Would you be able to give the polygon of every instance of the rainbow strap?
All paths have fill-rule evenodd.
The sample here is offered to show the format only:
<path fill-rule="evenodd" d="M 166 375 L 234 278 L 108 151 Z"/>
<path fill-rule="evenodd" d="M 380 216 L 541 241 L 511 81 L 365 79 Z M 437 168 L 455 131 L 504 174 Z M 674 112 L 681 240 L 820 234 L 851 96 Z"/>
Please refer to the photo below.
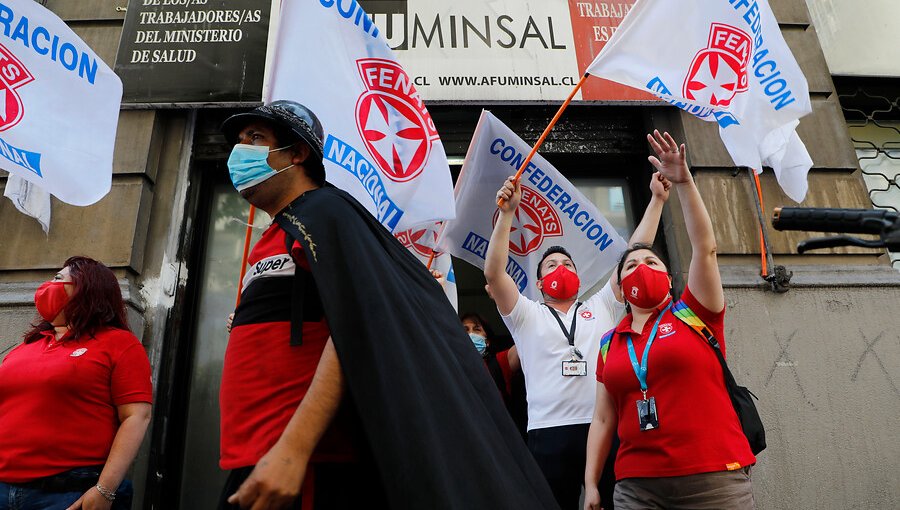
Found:
<path fill-rule="evenodd" d="M 713 347 L 718 348 L 718 344 L 712 332 L 708 327 L 683 300 L 678 300 L 672 307 L 670 311 L 681 321 L 693 329 L 707 340 Z M 615 328 L 604 334 L 601 338 L 600 345 L 600 354 L 603 361 L 605 363 L 610 345 L 612 339 L 615 333 Z"/>
<path fill-rule="evenodd" d="M 718 348 L 718 344 L 712 332 L 708 327 L 696 314 L 693 310 L 691 310 L 683 300 L 680 300 L 673 305 L 671 312 L 680 320 L 693 329 L 706 339 L 713 347 Z"/>
<path fill-rule="evenodd" d="M 600 346 L 600 353 L 602 361 L 605 363 L 607 356 L 608 351 L 610 344 L 615 332 L 615 328 L 606 333 L 601 337 Z"/>

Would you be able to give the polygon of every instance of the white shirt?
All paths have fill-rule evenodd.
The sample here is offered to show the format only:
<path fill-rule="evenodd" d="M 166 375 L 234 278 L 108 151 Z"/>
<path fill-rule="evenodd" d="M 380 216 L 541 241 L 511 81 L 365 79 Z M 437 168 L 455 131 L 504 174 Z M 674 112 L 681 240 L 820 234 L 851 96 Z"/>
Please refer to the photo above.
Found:
<path fill-rule="evenodd" d="M 617 301 L 609 282 L 603 288 L 583 302 L 577 311 L 575 345 L 582 353 L 587 364 L 587 376 L 562 376 L 562 362 L 571 360 L 571 350 L 567 339 L 552 314 L 556 312 L 567 330 L 571 328 L 575 307 L 574 303 L 565 315 L 520 295 L 511 313 L 502 317 L 516 344 L 526 384 L 528 407 L 528 430 L 568 425 L 590 423 L 593 415 L 596 391 L 596 371 L 600 341 L 603 334 L 615 327 L 624 312 L 624 304 Z"/>

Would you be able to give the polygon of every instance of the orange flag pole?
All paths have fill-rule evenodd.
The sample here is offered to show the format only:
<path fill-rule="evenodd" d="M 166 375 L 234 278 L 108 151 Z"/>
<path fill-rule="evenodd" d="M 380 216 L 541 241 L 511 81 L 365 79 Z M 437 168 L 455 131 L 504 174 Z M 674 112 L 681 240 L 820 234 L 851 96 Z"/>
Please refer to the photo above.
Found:
<path fill-rule="evenodd" d="M 241 296 L 241 290 L 242 282 L 246 273 L 247 263 L 249 255 L 253 224 L 254 221 L 256 209 L 252 204 L 249 209 L 244 245 L 238 286 L 235 308 L 240 304 Z"/>
<path fill-rule="evenodd" d="M 544 141 L 574 97 L 577 92 L 578 92 L 589 75 L 588 73 L 585 73 L 571 92 L 543 132 L 518 170 L 515 176 L 515 182 L 518 182 L 524 170 L 528 165 L 537 151 Z M 497 205 L 500 206 L 505 200 L 498 199 Z"/>

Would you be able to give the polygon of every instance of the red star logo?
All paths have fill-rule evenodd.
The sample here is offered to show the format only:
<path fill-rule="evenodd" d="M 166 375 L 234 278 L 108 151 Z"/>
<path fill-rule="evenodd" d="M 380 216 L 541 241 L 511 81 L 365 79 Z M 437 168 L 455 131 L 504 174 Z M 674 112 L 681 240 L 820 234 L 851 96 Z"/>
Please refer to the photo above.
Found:
<path fill-rule="evenodd" d="M 510 232 L 510 249 L 513 253 L 523 256 L 538 247 L 542 241 L 543 237 L 543 230 L 540 219 L 536 213 L 530 208 L 521 206 L 515 212 L 515 217 Z"/>
<path fill-rule="evenodd" d="M 402 182 L 413 179 L 421 172 L 427 159 L 430 146 L 428 135 L 415 111 L 400 99 L 380 93 L 373 93 L 362 97 L 358 112 L 360 124 L 360 131 L 370 151 L 381 169 L 389 179 Z"/>
<path fill-rule="evenodd" d="M 735 95 L 740 77 L 735 67 L 737 63 L 730 57 L 717 51 L 710 51 L 705 54 L 699 63 L 699 67 L 696 74 L 691 77 L 687 85 L 690 95 L 689 99 L 698 99 L 704 103 L 716 106 L 728 106 Z"/>

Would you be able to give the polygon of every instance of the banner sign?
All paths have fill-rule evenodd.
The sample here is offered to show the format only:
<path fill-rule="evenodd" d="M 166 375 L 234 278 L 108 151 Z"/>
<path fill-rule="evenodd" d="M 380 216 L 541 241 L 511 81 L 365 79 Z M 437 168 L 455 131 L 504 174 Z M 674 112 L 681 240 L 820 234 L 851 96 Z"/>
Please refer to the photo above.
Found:
<path fill-rule="evenodd" d="M 287 1 L 282 7 L 279 32 L 272 62 L 268 100 L 295 100 L 312 109 L 321 121 L 325 132 L 324 159 L 329 182 L 353 195 L 390 231 L 396 233 L 421 224 L 451 218 L 455 216 L 451 177 L 444 149 L 433 121 L 412 79 L 396 60 L 381 31 L 356 2 L 332 0 Z"/>
<path fill-rule="evenodd" d="M 558 101 L 566 97 L 637 0 L 610 2 L 573 0 L 456 0 L 447 3 L 430 0 L 302 0 L 310 4 L 331 8 L 357 24 L 363 15 L 395 53 L 396 57 L 424 100 L 484 101 L 497 100 L 537 100 Z M 271 5 L 269 0 L 130 0 L 115 66 L 125 85 L 125 103 L 254 102 L 261 101 Z M 574 100 L 658 100 L 651 94 L 598 78 L 590 78 Z M 294 51 L 312 54 L 317 38 L 311 37 Z M 297 30 L 289 22 L 283 30 Z"/>
<path fill-rule="evenodd" d="M 575 0 L 511 0 L 486 2 L 482 0 L 455 0 L 451 2 L 436 2 L 432 0 L 359 0 L 382 33 L 422 95 L 426 100 L 560 100 L 565 98 L 632 6 L 636 0 L 613 2 L 590 2 Z M 585 87 L 575 100 L 656 100 L 653 96 L 615 83 L 597 80 Z M 356 0 L 315 0 L 345 8 Z"/>
<path fill-rule="evenodd" d="M 20 177 L 72 205 L 87 206 L 99 200 L 110 190 L 113 152 L 123 84 L 107 65 L 55 14 L 31 0 L 2 0 L 0 4 L 0 168 Z"/>
<path fill-rule="evenodd" d="M 523 195 L 511 229 L 507 271 L 525 296 L 538 301 L 541 297 L 535 283 L 538 262 L 544 251 L 554 245 L 564 246 L 571 254 L 580 278 L 582 291 L 592 288 L 617 262 L 618 257 L 628 244 L 592 203 L 540 155 L 536 154 L 523 173 L 521 180 Z M 446 222 L 438 241 L 441 249 L 478 267 L 483 269 L 490 237 L 497 219 L 496 193 L 508 176 L 514 174 L 532 148 L 489 112 L 483 111 L 455 188 L 458 216 L 456 220 Z"/>
<path fill-rule="evenodd" d="M 129 0 L 116 63 L 116 70 L 124 84 L 124 103 L 243 102 L 261 102 L 271 5 L 269 0 Z"/>

